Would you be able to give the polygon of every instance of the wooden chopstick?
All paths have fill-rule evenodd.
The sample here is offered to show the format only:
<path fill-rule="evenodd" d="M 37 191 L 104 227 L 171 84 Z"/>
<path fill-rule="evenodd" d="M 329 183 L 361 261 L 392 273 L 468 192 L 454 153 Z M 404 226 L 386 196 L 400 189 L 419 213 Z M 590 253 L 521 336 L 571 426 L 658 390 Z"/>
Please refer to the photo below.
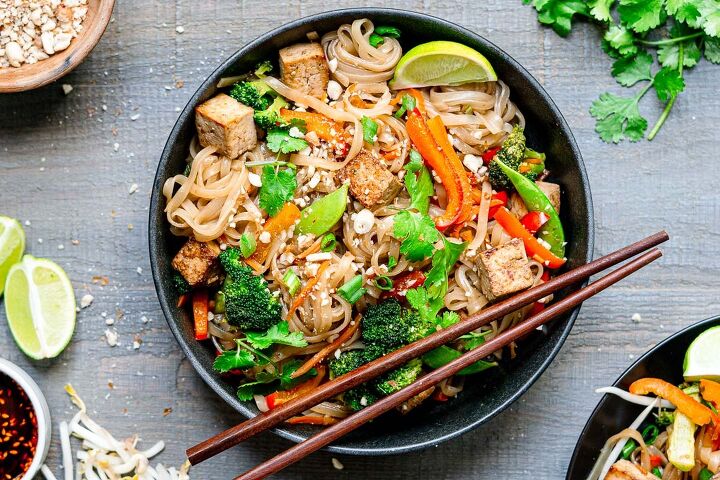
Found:
<path fill-rule="evenodd" d="M 235 478 L 235 480 L 258 480 L 281 470 L 345 435 L 353 430 L 385 413 L 479 360 L 521 338 L 552 319 L 570 310 L 589 298 L 619 281 L 662 256 L 660 249 L 654 248 L 644 254 L 592 283 L 586 287 L 571 294 L 542 311 L 447 364 L 429 373 L 403 389 L 379 400 L 302 442 Z"/>
<path fill-rule="evenodd" d="M 577 284 L 593 275 L 660 244 L 668 240 L 669 236 L 664 230 L 646 238 L 558 276 L 543 284 L 532 288 L 491 306 L 464 320 L 373 361 L 353 371 L 351 375 L 344 375 L 322 385 L 305 395 L 248 420 L 190 448 L 186 452 L 190 463 L 195 465 L 265 430 L 276 426 L 285 420 L 345 391 L 397 367 L 427 352 L 508 314 L 523 306 L 540 299 L 563 288 Z"/>

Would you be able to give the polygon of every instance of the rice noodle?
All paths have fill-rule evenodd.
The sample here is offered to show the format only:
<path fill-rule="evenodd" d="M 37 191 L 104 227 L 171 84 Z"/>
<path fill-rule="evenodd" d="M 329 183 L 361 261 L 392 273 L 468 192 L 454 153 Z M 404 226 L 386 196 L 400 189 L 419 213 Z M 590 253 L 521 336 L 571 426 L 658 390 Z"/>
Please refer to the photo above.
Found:
<path fill-rule="evenodd" d="M 658 407 L 668 409 L 676 409 L 675 405 L 668 401 L 657 397 L 652 397 L 634 394 L 613 386 L 602 387 L 595 390 L 596 393 L 602 393 L 615 395 L 631 403 L 645 406 L 652 405 L 659 401 Z"/>

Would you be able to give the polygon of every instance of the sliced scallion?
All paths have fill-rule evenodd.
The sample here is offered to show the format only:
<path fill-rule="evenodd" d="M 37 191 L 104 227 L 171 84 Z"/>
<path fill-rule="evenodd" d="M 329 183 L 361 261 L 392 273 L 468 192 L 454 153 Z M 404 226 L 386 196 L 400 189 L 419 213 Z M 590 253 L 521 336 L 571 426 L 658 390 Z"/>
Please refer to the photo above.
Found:
<path fill-rule="evenodd" d="M 335 250 L 336 244 L 336 239 L 333 233 L 328 233 L 321 239 L 321 248 L 322 252 L 330 252 Z"/>
<path fill-rule="evenodd" d="M 340 296 L 350 303 L 353 304 L 366 293 L 366 289 L 362 287 L 362 275 L 357 275 L 340 287 L 337 291 Z"/>
<path fill-rule="evenodd" d="M 255 252 L 256 248 L 256 240 L 254 235 L 249 233 L 243 233 L 240 238 L 239 242 L 239 246 L 241 253 L 244 258 L 248 258 Z"/>
<path fill-rule="evenodd" d="M 374 279 L 374 284 L 377 288 L 381 290 L 388 291 L 393 288 L 393 281 L 389 276 L 383 275 L 384 276 L 379 276 Z"/>
<path fill-rule="evenodd" d="M 284 275 L 282 279 L 283 283 L 285 284 L 288 289 L 290 294 L 293 295 L 299 290 L 301 286 L 301 282 L 299 278 L 296 273 L 292 269 L 288 269 Z"/>

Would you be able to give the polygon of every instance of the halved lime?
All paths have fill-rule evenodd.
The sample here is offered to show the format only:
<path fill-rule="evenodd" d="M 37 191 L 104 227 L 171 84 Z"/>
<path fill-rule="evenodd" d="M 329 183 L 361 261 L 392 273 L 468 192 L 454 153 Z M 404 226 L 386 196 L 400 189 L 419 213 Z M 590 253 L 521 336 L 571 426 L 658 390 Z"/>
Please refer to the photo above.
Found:
<path fill-rule="evenodd" d="M 20 263 L 14 264 L 10 269 L 5 284 L 5 309 L 11 332 L 18 346 L 25 354 L 34 359 L 52 358 L 58 355 L 69 343 L 75 327 L 76 311 L 74 292 L 69 279 L 63 269 L 50 260 L 36 258 L 30 255 L 25 255 Z"/>
<path fill-rule="evenodd" d="M 473 82 L 484 82 L 497 80 L 497 76 L 492 66 L 485 56 L 473 49 L 460 43 L 448 41 L 433 41 L 418 45 L 410 50 L 401 58 L 396 67 L 394 77 L 390 84 L 391 88 L 395 90 L 414 87 L 458 85 Z"/>
<path fill-rule="evenodd" d="M 6 277 L 12 265 L 20 261 L 24 252 L 25 246 L 25 233 L 19 222 L 15 219 L 0 215 L 0 296 L 3 293 Z"/>
<path fill-rule="evenodd" d="M 684 377 L 686 381 L 697 381 L 701 379 L 720 380 L 720 325 L 709 329 L 700 334 L 691 344 L 686 353 L 683 366 L 684 372 Z"/>

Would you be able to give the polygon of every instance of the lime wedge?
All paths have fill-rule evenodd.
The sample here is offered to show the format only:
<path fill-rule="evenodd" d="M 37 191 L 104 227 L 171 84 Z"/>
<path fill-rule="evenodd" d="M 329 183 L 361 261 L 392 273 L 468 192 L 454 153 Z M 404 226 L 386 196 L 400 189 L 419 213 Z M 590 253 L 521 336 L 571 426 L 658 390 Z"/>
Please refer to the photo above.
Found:
<path fill-rule="evenodd" d="M 0 296 L 3 292 L 6 278 L 11 266 L 21 260 L 25 246 L 25 234 L 20 224 L 17 220 L 4 216 L 0 216 Z"/>
<path fill-rule="evenodd" d="M 703 378 L 718 381 L 720 380 L 720 326 L 716 326 L 705 331 L 698 336 L 691 344 L 686 353 L 683 366 L 684 372 L 684 377 L 686 381 L 697 381 Z"/>
<path fill-rule="evenodd" d="M 49 260 L 36 258 L 30 255 L 25 255 L 20 262 L 11 267 L 5 283 L 5 309 L 11 332 L 18 346 L 25 354 L 34 359 L 54 358 L 68 345 L 74 331 L 76 314 L 75 298 L 70 280 L 61 267 Z"/>
<path fill-rule="evenodd" d="M 471 82 L 484 82 L 497 80 L 497 76 L 492 66 L 485 56 L 473 49 L 457 42 L 443 41 L 434 41 L 418 45 L 410 50 L 401 58 L 396 67 L 394 77 L 389 87 L 396 90 L 405 88 L 449 85 L 458 85 Z"/>

